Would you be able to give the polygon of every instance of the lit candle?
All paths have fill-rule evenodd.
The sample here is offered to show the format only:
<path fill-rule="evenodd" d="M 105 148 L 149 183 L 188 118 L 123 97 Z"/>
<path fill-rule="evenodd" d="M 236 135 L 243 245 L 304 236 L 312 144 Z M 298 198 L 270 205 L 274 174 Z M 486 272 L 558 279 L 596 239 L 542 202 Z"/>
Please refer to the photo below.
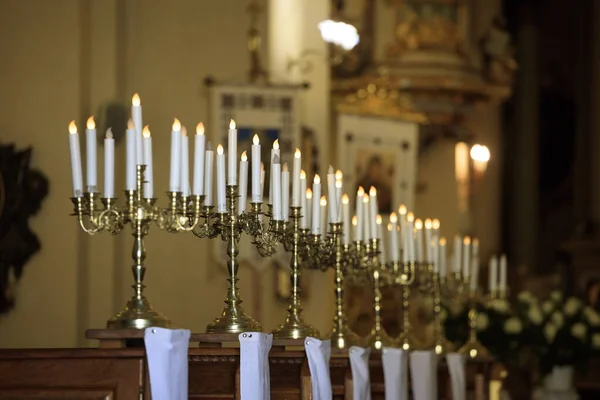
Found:
<path fill-rule="evenodd" d="M 143 157 L 142 132 L 143 128 L 142 119 L 142 110 L 141 101 L 138 93 L 135 93 L 132 98 L 132 107 L 131 112 L 134 125 L 135 129 L 135 141 L 136 161 L 137 165 L 143 164 Z"/>
<path fill-rule="evenodd" d="M 398 238 L 398 221 L 396 213 L 392 212 L 390 215 L 390 223 L 391 227 L 390 236 L 390 243 L 391 261 L 396 262 L 400 261 L 399 249 Z"/>
<path fill-rule="evenodd" d="M 217 147 L 217 213 L 226 213 L 227 211 L 226 193 L 225 186 L 226 188 L 225 173 L 225 158 L 223 146 L 219 144 Z"/>
<path fill-rule="evenodd" d="M 86 128 L 86 158 L 87 156 L 86 164 L 87 168 L 86 173 L 87 188 L 88 192 L 98 192 L 97 183 L 97 139 L 96 135 L 97 135 L 95 123 L 93 116 L 90 116 L 87 121 Z"/>
<path fill-rule="evenodd" d="M 284 163 L 281 168 L 282 168 L 281 175 L 281 208 L 282 208 L 281 212 L 283 221 L 289 221 L 290 195 L 290 191 L 289 182 L 290 176 L 287 163 Z"/>
<path fill-rule="evenodd" d="M 398 210 L 400 225 L 400 245 L 404 254 L 405 250 L 405 246 L 406 240 L 405 241 L 406 231 L 406 223 L 407 209 L 405 205 L 400 205 Z"/>
<path fill-rule="evenodd" d="M 214 152 L 212 148 L 211 142 L 209 142 L 205 154 L 205 195 L 204 206 L 213 206 L 213 172 L 214 156 Z"/>
<path fill-rule="evenodd" d="M 415 252 L 416 254 L 415 247 L 415 242 L 414 227 L 415 217 L 413 212 L 408 212 L 406 220 L 406 238 L 405 242 L 408 247 L 408 258 L 409 262 L 416 262 Z"/>
<path fill-rule="evenodd" d="M 352 219 L 353 233 L 353 240 L 357 240 L 356 238 L 358 234 L 358 219 L 356 215 L 354 215 Z"/>
<path fill-rule="evenodd" d="M 264 191 L 265 177 L 265 172 L 264 163 L 261 162 L 260 165 L 260 197 L 258 202 L 261 203 L 262 203 L 263 195 Z"/>
<path fill-rule="evenodd" d="M 82 167 L 81 160 L 79 136 L 75 122 L 76 121 L 71 121 L 69 125 L 69 139 L 71 162 L 73 187 L 74 197 L 81 197 L 83 194 L 83 190 Z"/>
<path fill-rule="evenodd" d="M 114 148 L 115 144 L 114 140 L 114 136 L 110 127 L 106 133 L 104 141 L 104 198 L 114 198 Z"/>
<path fill-rule="evenodd" d="M 341 202 L 342 213 L 343 235 L 343 240 L 342 245 L 346 245 L 350 243 L 350 216 L 349 197 L 345 194 L 343 194 Z"/>
<path fill-rule="evenodd" d="M 489 278 L 488 276 L 489 284 L 489 292 L 493 294 L 497 292 L 498 286 L 497 288 L 498 280 L 498 259 L 496 255 L 494 255 L 490 258 L 489 265 Z"/>
<path fill-rule="evenodd" d="M 300 229 L 308 229 L 308 219 L 307 208 L 306 191 L 307 189 L 306 174 L 304 170 L 301 170 L 300 177 L 300 183 L 301 203 L 300 201 L 301 212 Z"/>
<path fill-rule="evenodd" d="M 194 140 L 194 164 L 193 187 L 193 194 L 199 196 L 205 194 L 204 187 L 205 146 L 206 140 L 204 125 L 201 121 L 196 128 L 196 134 Z"/>
<path fill-rule="evenodd" d="M 180 184 L 181 155 L 181 125 L 179 120 L 176 117 L 172 125 L 171 138 L 171 148 L 170 171 L 170 181 L 169 190 L 172 192 L 177 192 L 181 191 Z"/>
<path fill-rule="evenodd" d="M 457 274 L 461 272 L 461 257 L 462 243 L 461 239 L 459 235 L 455 235 L 454 239 L 453 252 L 453 256 L 454 260 L 453 265 L 453 271 L 456 275 Z"/>
<path fill-rule="evenodd" d="M 369 220 L 371 224 L 370 233 L 370 238 L 376 238 L 377 234 L 376 217 L 378 213 L 378 208 L 377 191 L 375 187 L 371 186 L 369 191 L 370 203 L 370 211 Z"/>
<path fill-rule="evenodd" d="M 383 232 L 382 219 L 381 215 L 378 214 L 376 217 L 377 233 L 377 238 L 379 241 L 379 248 L 380 252 L 379 257 L 380 262 L 384 264 L 387 262 L 385 241 L 384 238 Z"/>
<path fill-rule="evenodd" d="M 301 152 L 297 147 L 294 156 L 293 166 L 292 189 L 292 207 L 301 207 L 301 193 L 303 194 L 306 192 L 301 189 L 301 175 L 303 171 L 301 171 Z"/>
<path fill-rule="evenodd" d="M 417 218 L 414 223 L 415 227 L 415 233 L 416 255 L 415 260 L 418 264 L 423 262 L 423 224 L 422 220 Z"/>
<path fill-rule="evenodd" d="M 322 235 L 326 235 L 328 231 L 327 226 L 327 206 L 328 202 L 326 196 L 322 196 L 319 203 L 320 205 L 320 215 L 321 219 L 320 224 L 320 231 Z"/>
<path fill-rule="evenodd" d="M 403 234 L 405 235 L 401 235 L 402 245 L 403 249 L 402 254 L 402 260 L 404 264 L 408 264 L 410 260 L 410 253 L 408 241 L 408 234 Z"/>
<path fill-rule="evenodd" d="M 279 155 L 275 155 L 273 159 L 271 164 L 272 172 L 271 179 L 272 177 L 272 205 L 273 219 L 280 222 L 283 218 L 282 213 L 282 200 L 281 177 L 281 167 Z"/>
<path fill-rule="evenodd" d="M 434 259 L 433 257 L 432 238 L 432 223 L 431 219 L 427 218 L 426 217 L 424 224 L 425 229 L 426 257 L 426 262 L 429 263 L 433 263 Z"/>
<path fill-rule="evenodd" d="M 355 207 L 356 207 L 355 213 L 357 218 L 357 222 L 356 233 L 354 236 L 354 241 L 362 241 L 363 237 L 362 235 L 364 230 L 363 226 L 364 222 L 364 217 L 363 212 L 364 206 L 363 199 L 365 194 L 362 185 L 358 189 L 356 199 L 356 203 Z"/>
<path fill-rule="evenodd" d="M 321 228 L 320 226 L 321 222 L 320 211 L 321 187 L 321 183 L 320 178 L 318 174 L 314 176 L 312 193 L 313 199 L 312 208 L 312 233 L 318 236 L 321 232 Z"/>
<path fill-rule="evenodd" d="M 432 239 L 430 243 L 430 247 L 432 248 L 432 256 L 433 272 L 435 273 L 439 273 L 439 266 L 440 268 L 439 259 L 439 242 L 436 237 L 436 239 Z"/>
<path fill-rule="evenodd" d="M 473 238 L 472 243 L 472 257 L 478 257 L 479 255 L 479 239 L 477 238 Z"/>
<path fill-rule="evenodd" d="M 447 274 L 447 250 L 446 246 L 447 242 L 445 237 L 441 237 L 439 240 L 439 252 L 440 256 L 439 261 L 439 270 L 440 278 L 446 278 Z"/>
<path fill-rule="evenodd" d="M 500 291 L 505 292 L 506 292 L 507 288 L 507 258 L 505 254 L 503 254 L 500 258 L 499 289 Z"/>
<path fill-rule="evenodd" d="M 258 135 L 255 134 L 253 138 L 253 144 L 251 148 L 252 154 L 252 175 L 251 179 L 252 183 L 252 203 L 262 203 L 262 193 L 263 195 L 261 180 L 261 171 L 265 170 L 261 166 L 261 148 Z"/>
<path fill-rule="evenodd" d="M 341 200 L 343 189 L 343 174 L 341 170 L 337 170 L 335 174 L 335 184 L 337 204 L 336 207 L 337 212 L 336 217 L 336 222 L 340 222 L 341 220 Z"/>
<path fill-rule="evenodd" d="M 370 218 L 371 216 L 369 210 L 370 198 L 368 194 L 365 194 L 363 197 L 362 207 L 363 209 L 362 213 L 364 221 L 362 228 L 363 228 L 362 237 L 363 237 L 363 241 L 367 242 L 371 238 L 371 234 L 372 230 L 370 224 Z"/>
<path fill-rule="evenodd" d="M 152 140 L 151 133 L 148 126 L 145 126 L 143 130 L 143 163 L 147 166 L 144 175 L 144 199 L 151 199 L 154 197 L 153 188 L 153 168 L 152 145 Z"/>
<path fill-rule="evenodd" d="M 433 237 L 437 239 L 439 239 L 440 233 L 440 220 L 436 218 L 435 217 L 432 221 Z"/>
<path fill-rule="evenodd" d="M 248 164 L 246 151 L 244 151 L 241 156 L 240 164 L 239 169 L 239 181 L 240 199 L 238 207 L 239 215 L 246 211 L 247 199 L 248 172 Z"/>
<path fill-rule="evenodd" d="M 272 166 L 274 158 L 276 155 L 280 159 L 280 154 L 279 141 L 280 140 L 276 139 L 273 144 L 273 146 L 271 150 L 271 156 L 270 160 L 271 164 L 270 175 L 269 199 L 269 203 L 267 203 L 273 205 L 273 195 L 274 197 L 273 188 L 273 170 Z"/>
<path fill-rule="evenodd" d="M 131 118 L 128 122 L 128 127 L 126 131 L 126 191 L 136 191 L 136 134 L 135 127 Z"/>
<path fill-rule="evenodd" d="M 312 227 L 313 207 L 313 194 L 311 188 L 307 188 L 306 191 L 305 196 L 307 208 L 306 211 L 306 228 L 304 229 L 311 229 Z"/>
<path fill-rule="evenodd" d="M 227 158 L 228 162 L 227 175 L 227 185 L 237 185 L 237 133 L 235 121 L 230 119 L 228 138 L 228 154 Z"/>
<path fill-rule="evenodd" d="M 471 267 L 470 288 L 471 292 L 477 292 L 479 277 L 479 260 L 478 255 L 472 254 Z"/>
<path fill-rule="evenodd" d="M 328 188 L 329 206 L 329 221 L 333 223 L 337 222 L 337 217 L 338 217 L 336 196 L 335 177 L 335 173 L 333 167 L 329 166 L 327 177 Z"/>
<path fill-rule="evenodd" d="M 186 196 L 186 197 L 190 195 L 189 172 L 189 140 L 186 128 L 182 125 L 181 132 L 181 162 L 180 183 L 179 187 L 182 194 L 182 196 Z"/>
<path fill-rule="evenodd" d="M 463 240 L 463 244 L 464 248 L 463 253 L 463 267 L 462 265 L 463 278 L 467 279 L 470 275 L 471 264 L 471 238 L 467 235 Z"/>

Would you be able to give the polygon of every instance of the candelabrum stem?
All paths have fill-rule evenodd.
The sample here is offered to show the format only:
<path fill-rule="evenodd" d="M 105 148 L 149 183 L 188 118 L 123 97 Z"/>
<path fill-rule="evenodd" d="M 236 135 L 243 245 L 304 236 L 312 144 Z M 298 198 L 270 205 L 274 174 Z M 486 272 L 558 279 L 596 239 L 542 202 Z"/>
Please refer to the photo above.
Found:
<path fill-rule="evenodd" d="M 479 341 L 477 337 L 477 319 L 478 315 L 477 310 L 477 297 L 475 291 L 469 291 L 469 310 L 468 314 L 469 336 L 467 343 L 459 349 L 459 353 L 463 354 L 470 358 L 486 358 L 490 356 L 488 350 Z"/>
<path fill-rule="evenodd" d="M 435 350 L 436 354 L 444 354 L 447 350 L 447 341 L 444 334 L 443 323 L 441 319 L 441 297 L 440 276 L 438 272 L 433 272 L 432 276 L 433 284 L 433 308 L 434 314 Z"/>
<path fill-rule="evenodd" d="M 369 272 L 373 281 L 373 287 L 374 295 L 373 299 L 374 317 L 374 325 L 369 337 L 368 343 L 375 348 L 379 349 L 392 343 L 391 339 L 385 330 L 381 322 L 381 301 L 382 297 L 381 286 L 381 275 L 383 271 L 380 264 L 379 259 L 380 252 L 378 239 L 372 239 L 371 241 L 369 254 L 371 267 Z"/>

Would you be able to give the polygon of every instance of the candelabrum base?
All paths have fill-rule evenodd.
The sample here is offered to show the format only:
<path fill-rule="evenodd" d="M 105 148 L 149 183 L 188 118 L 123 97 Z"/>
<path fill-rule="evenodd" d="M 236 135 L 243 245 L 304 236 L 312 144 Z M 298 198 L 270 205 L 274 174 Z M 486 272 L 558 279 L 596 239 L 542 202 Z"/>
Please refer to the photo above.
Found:
<path fill-rule="evenodd" d="M 368 337 L 367 336 L 366 342 L 368 345 L 378 350 L 382 349 L 383 347 L 387 347 L 394 346 L 395 344 L 394 340 L 390 337 L 384 329 L 377 330 L 373 329 Z"/>
<path fill-rule="evenodd" d="M 318 330 L 305 322 L 300 314 L 294 314 L 287 317 L 285 322 L 272 332 L 275 339 L 301 339 L 307 337 L 319 338 L 320 334 Z"/>
<path fill-rule="evenodd" d="M 228 304 L 220 317 L 216 318 L 212 323 L 207 326 L 206 333 L 216 334 L 225 333 L 262 332 L 262 325 L 245 313 L 247 312 L 239 305 L 234 305 Z"/>
<path fill-rule="evenodd" d="M 347 348 L 354 345 L 363 345 L 364 340 L 350 329 L 346 324 L 341 330 L 334 329 L 330 335 L 330 339 L 332 348 L 342 349 Z"/>
<path fill-rule="evenodd" d="M 459 353 L 462 354 L 471 359 L 480 358 L 486 358 L 490 357 L 489 351 L 477 340 L 475 341 L 469 341 L 458 350 Z"/>
<path fill-rule="evenodd" d="M 132 297 L 128 302 L 125 309 L 112 318 L 107 323 L 107 328 L 112 329 L 144 329 L 148 327 L 159 327 L 168 328 L 171 326 L 171 322 L 164 316 L 158 312 L 152 309 L 151 305 L 145 297 L 140 298 Z"/>

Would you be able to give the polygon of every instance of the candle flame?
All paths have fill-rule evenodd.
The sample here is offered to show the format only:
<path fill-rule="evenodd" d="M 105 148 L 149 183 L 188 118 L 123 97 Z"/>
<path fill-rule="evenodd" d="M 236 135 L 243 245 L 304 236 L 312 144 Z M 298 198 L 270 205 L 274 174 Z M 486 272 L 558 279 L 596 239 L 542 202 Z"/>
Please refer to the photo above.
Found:
<path fill-rule="evenodd" d="M 479 239 L 477 238 L 473 238 L 472 243 L 474 247 L 480 246 L 479 245 Z"/>
<path fill-rule="evenodd" d="M 363 196 L 363 203 L 369 203 L 370 199 L 371 198 L 367 195 L 365 196 Z"/>
<path fill-rule="evenodd" d="M 259 145 L 260 141 L 259 143 L 259 138 L 257 134 L 256 133 L 253 137 L 253 144 L 255 145 Z"/>
<path fill-rule="evenodd" d="M 471 148 L 470 153 L 470 157 L 475 161 L 486 163 L 489 161 L 490 157 L 490 153 L 489 149 L 485 146 L 477 144 L 476 144 Z"/>
<path fill-rule="evenodd" d="M 108 128 L 106 132 L 106 134 L 105 138 L 108 139 L 113 139 L 114 137 L 112 130 L 112 128 Z"/>
<path fill-rule="evenodd" d="M 217 147 L 217 154 L 219 155 L 223 155 L 224 150 L 222 145 L 220 143 Z"/>
<path fill-rule="evenodd" d="M 390 223 L 388 223 L 387 228 L 390 233 L 392 230 L 392 224 Z"/>
<path fill-rule="evenodd" d="M 341 170 L 337 170 L 335 173 L 335 179 L 339 181 L 341 181 L 343 178 L 343 174 Z"/>
<path fill-rule="evenodd" d="M 406 215 L 407 213 L 407 207 L 404 205 L 400 205 L 399 208 L 399 214 L 402 215 Z"/>
<path fill-rule="evenodd" d="M 334 175 L 334 168 L 330 165 L 328 169 L 328 174 L 330 175 Z"/>
<path fill-rule="evenodd" d="M 142 133 L 144 137 L 148 138 L 151 137 L 151 133 L 149 129 L 149 127 L 147 124 L 143 129 Z"/>
<path fill-rule="evenodd" d="M 357 194 L 359 197 L 363 197 L 365 193 L 364 188 L 361 186 L 359 186 L 357 193 Z"/>
<path fill-rule="evenodd" d="M 246 162 L 247 160 L 247 154 L 245 150 L 241 155 L 241 161 Z"/>
<path fill-rule="evenodd" d="M 315 174 L 313 182 L 315 184 L 320 184 L 321 180 L 320 181 L 320 176 L 317 174 Z"/>
<path fill-rule="evenodd" d="M 200 121 L 197 125 L 196 130 L 196 134 L 199 135 L 204 135 L 205 131 L 204 124 L 201 122 Z"/>
<path fill-rule="evenodd" d="M 327 205 L 327 201 L 326 196 L 322 196 L 320 200 L 320 204 L 321 206 L 325 206 Z"/>
<path fill-rule="evenodd" d="M 373 186 L 371 186 L 369 191 L 369 195 L 371 196 L 375 196 L 377 195 L 377 191 L 375 187 Z"/>
<path fill-rule="evenodd" d="M 185 126 L 182 126 L 181 129 L 181 133 L 183 137 L 186 137 L 187 135 L 187 130 Z"/>
<path fill-rule="evenodd" d="M 306 179 L 306 174 L 304 170 L 301 170 L 300 175 L 300 179 Z"/>
<path fill-rule="evenodd" d="M 382 225 L 382 218 L 380 214 L 377 214 L 376 219 L 376 224 L 378 225 Z"/>
<path fill-rule="evenodd" d="M 392 212 L 390 215 L 390 221 L 393 223 L 397 223 L 397 216 L 395 212 Z"/>
<path fill-rule="evenodd" d="M 347 194 L 344 194 L 342 197 L 342 203 L 345 204 L 349 204 L 349 198 Z"/>
<path fill-rule="evenodd" d="M 262 161 L 260 165 L 261 171 L 264 171 L 264 164 Z"/>
<path fill-rule="evenodd" d="M 279 141 L 280 140 L 276 139 L 273 144 L 273 149 L 277 150 L 278 148 L 279 150 Z"/>
<path fill-rule="evenodd" d="M 442 246 L 446 246 L 447 241 L 445 237 L 441 237 L 439 241 L 439 245 Z"/>
<path fill-rule="evenodd" d="M 95 125 L 94 117 L 92 116 L 90 116 L 87 121 L 86 125 L 87 129 L 92 130 L 96 128 L 96 123 Z"/>
<path fill-rule="evenodd" d="M 130 130 L 134 130 L 135 128 L 135 126 L 132 119 L 130 118 L 128 121 L 127 125 L 127 129 Z"/>
<path fill-rule="evenodd" d="M 353 215 L 352 222 L 351 220 L 353 226 L 357 226 L 358 224 L 358 219 L 356 215 L 354 217 Z"/>
<path fill-rule="evenodd" d="M 335 185 L 336 188 L 342 188 L 342 181 L 338 180 L 336 180 Z"/>
<path fill-rule="evenodd" d="M 419 230 L 423 228 L 423 221 L 421 219 L 417 218 L 415 221 L 415 229 Z"/>
<path fill-rule="evenodd" d="M 414 213 L 410 212 L 408 213 L 407 214 L 407 221 L 409 222 L 413 222 L 415 219 Z"/>
<path fill-rule="evenodd" d="M 440 220 L 436 218 L 434 220 L 433 218 L 432 225 L 433 229 L 436 230 L 440 229 Z"/>
<path fill-rule="evenodd" d="M 465 236 L 463 240 L 464 245 L 470 245 L 471 243 L 471 238 L 469 236 Z"/>
<path fill-rule="evenodd" d="M 305 195 L 308 200 L 312 199 L 313 195 L 312 191 L 309 187 L 308 189 L 307 187 Z"/>
<path fill-rule="evenodd" d="M 172 130 L 175 131 L 180 131 L 181 129 L 181 125 L 180 121 L 176 118 L 174 118 L 174 121 L 172 125 Z"/>
<path fill-rule="evenodd" d="M 427 229 L 431 229 L 432 227 L 432 223 L 431 219 L 427 218 L 426 220 L 425 218 L 425 228 Z"/>
<path fill-rule="evenodd" d="M 132 105 L 136 107 L 140 106 L 141 104 L 141 102 L 140 97 L 138 93 L 135 93 L 132 97 Z"/>
<path fill-rule="evenodd" d="M 70 122 L 68 128 L 70 134 L 77 134 L 77 127 L 74 120 Z"/>
<path fill-rule="evenodd" d="M 301 153 L 300 149 L 296 148 L 294 155 L 295 158 L 301 158 Z"/>
<path fill-rule="evenodd" d="M 282 168 L 282 172 L 287 172 L 289 171 L 288 167 L 287 162 L 284 162 Z"/>
<path fill-rule="evenodd" d="M 230 120 L 229 129 L 231 130 L 235 130 L 236 128 L 236 124 L 234 120 L 232 119 Z"/>

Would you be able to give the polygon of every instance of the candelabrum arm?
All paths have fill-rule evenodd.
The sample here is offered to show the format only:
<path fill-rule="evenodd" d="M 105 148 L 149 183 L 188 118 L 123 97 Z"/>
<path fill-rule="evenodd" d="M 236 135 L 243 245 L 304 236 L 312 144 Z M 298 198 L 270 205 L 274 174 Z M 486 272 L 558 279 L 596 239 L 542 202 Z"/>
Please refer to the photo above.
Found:
<path fill-rule="evenodd" d="M 104 208 L 100 210 L 97 205 L 97 194 L 93 193 L 85 193 L 83 197 L 71 198 L 74 205 L 74 213 L 77 217 L 79 224 L 83 231 L 91 235 L 95 234 L 102 231 L 107 231 L 112 234 L 117 234 L 123 229 L 123 213 L 114 206 L 115 199 L 111 198 L 104 198 L 100 199 Z"/>

